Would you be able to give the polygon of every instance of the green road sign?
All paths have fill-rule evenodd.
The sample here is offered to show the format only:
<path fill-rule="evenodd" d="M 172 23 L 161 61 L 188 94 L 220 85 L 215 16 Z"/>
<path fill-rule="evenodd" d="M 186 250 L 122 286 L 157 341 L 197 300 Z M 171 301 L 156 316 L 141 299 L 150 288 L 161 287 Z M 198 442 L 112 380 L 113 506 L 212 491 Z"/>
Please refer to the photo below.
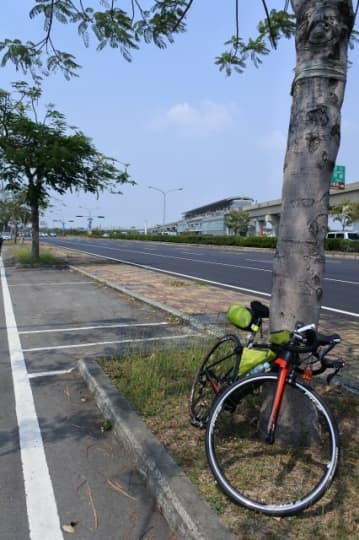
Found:
<path fill-rule="evenodd" d="M 340 189 L 344 189 L 345 187 L 345 166 L 340 165 L 336 165 L 333 170 L 331 178 L 331 182 L 330 187 L 334 187 Z"/>

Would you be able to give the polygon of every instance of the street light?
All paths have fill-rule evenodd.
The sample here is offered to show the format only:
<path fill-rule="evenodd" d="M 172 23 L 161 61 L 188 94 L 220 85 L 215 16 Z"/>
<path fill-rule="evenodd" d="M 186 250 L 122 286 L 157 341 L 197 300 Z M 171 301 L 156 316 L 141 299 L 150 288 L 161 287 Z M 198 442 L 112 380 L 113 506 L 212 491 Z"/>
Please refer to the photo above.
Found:
<path fill-rule="evenodd" d="M 151 189 L 155 190 L 159 192 L 163 195 L 163 225 L 165 225 L 166 219 L 166 198 L 168 193 L 176 191 L 183 191 L 183 188 L 176 188 L 170 189 L 166 191 L 161 189 L 157 187 L 152 186 L 148 186 L 149 189 Z"/>
<path fill-rule="evenodd" d="M 101 215 L 93 216 L 91 210 L 87 208 L 81 206 L 79 207 L 85 209 L 88 211 L 88 215 L 76 215 L 77 218 L 86 218 L 88 221 L 88 234 L 91 235 L 92 233 L 92 225 L 93 221 L 95 218 L 100 219 L 104 219 L 105 216 Z"/>
<path fill-rule="evenodd" d="M 75 221 L 73 220 L 56 219 L 53 219 L 53 222 L 60 222 L 62 224 L 62 228 L 63 236 L 65 236 L 65 224 L 68 223 L 72 223 Z"/>

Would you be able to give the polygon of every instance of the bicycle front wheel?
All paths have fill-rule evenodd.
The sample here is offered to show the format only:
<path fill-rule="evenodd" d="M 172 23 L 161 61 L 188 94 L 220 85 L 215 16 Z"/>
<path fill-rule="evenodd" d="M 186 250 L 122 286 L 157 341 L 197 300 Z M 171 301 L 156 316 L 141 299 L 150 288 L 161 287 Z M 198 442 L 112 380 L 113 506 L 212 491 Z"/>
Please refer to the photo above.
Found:
<path fill-rule="evenodd" d="M 202 361 L 195 375 L 191 389 L 189 401 L 189 412 L 192 423 L 198 427 L 205 427 L 213 401 L 217 394 L 225 387 L 232 383 L 238 376 L 238 370 L 242 351 L 242 347 L 239 339 L 236 335 L 228 334 L 217 340 L 215 344 L 205 356 Z"/>
<path fill-rule="evenodd" d="M 296 514 L 316 502 L 327 490 L 336 471 L 338 460 L 338 434 L 335 422 L 328 408 L 318 394 L 305 384 L 298 381 L 286 384 L 282 403 L 275 431 L 275 439 L 273 443 L 266 442 L 266 434 L 267 424 L 277 383 L 277 375 L 267 374 L 239 380 L 223 391 L 218 397 L 212 408 L 206 431 L 206 452 L 210 468 L 220 487 L 232 500 L 252 510 L 271 515 L 282 516 Z"/>

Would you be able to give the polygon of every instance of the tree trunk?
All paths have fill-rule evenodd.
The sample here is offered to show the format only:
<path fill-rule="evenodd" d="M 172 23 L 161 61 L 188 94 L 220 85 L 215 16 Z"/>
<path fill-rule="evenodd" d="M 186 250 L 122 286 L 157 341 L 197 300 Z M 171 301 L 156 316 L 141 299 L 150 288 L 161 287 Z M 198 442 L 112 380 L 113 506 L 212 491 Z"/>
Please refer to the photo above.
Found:
<path fill-rule="evenodd" d="M 34 260 L 40 259 L 39 258 L 40 253 L 39 248 L 39 206 L 35 203 L 31 203 L 31 212 L 32 234 L 32 256 Z"/>
<path fill-rule="evenodd" d="M 297 321 L 318 324 L 323 291 L 322 282 L 324 270 L 324 241 L 327 233 L 330 179 L 340 145 L 340 113 L 343 100 L 346 80 L 348 42 L 354 18 L 351 0 L 292 0 L 292 6 L 297 18 L 296 48 L 297 56 L 295 76 L 292 88 L 292 102 L 287 147 L 284 166 L 284 179 L 282 197 L 282 208 L 278 242 L 273 265 L 273 283 L 271 305 L 271 330 L 292 329 Z"/>

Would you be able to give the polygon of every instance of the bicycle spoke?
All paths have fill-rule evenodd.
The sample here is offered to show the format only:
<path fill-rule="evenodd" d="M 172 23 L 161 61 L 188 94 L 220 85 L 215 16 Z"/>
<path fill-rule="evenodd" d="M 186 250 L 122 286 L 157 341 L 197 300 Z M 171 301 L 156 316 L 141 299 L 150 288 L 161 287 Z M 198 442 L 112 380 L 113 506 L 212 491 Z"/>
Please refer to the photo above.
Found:
<path fill-rule="evenodd" d="M 197 373 L 194 380 L 191 391 L 189 404 L 191 420 L 193 424 L 201 427 L 205 426 L 209 413 L 211 407 L 214 399 L 221 389 L 227 386 L 237 377 L 241 348 L 239 340 L 236 336 L 228 335 L 220 339 L 212 348 L 203 360 Z"/>
<path fill-rule="evenodd" d="M 329 472 L 333 475 L 336 465 L 336 454 L 333 445 L 334 434 L 326 411 L 298 388 L 287 385 L 285 390 L 284 404 L 279 415 L 274 444 L 268 444 L 265 440 L 267 424 L 276 382 L 274 377 L 258 377 L 258 381 L 249 392 L 248 382 L 231 393 L 225 392 L 226 399 L 222 398 L 211 416 L 207 430 L 206 442 L 208 459 L 213 473 L 224 491 L 237 502 L 255 510 L 280 515 L 295 513 L 299 508 L 307 506 L 315 501 L 319 492 L 324 492 L 329 482 Z M 299 415 L 288 415 L 289 403 L 295 403 L 294 411 L 305 411 L 308 416 L 307 421 Z M 230 412 L 227 405 L 231 397 L 236 404 L 235 408 Z"/>

